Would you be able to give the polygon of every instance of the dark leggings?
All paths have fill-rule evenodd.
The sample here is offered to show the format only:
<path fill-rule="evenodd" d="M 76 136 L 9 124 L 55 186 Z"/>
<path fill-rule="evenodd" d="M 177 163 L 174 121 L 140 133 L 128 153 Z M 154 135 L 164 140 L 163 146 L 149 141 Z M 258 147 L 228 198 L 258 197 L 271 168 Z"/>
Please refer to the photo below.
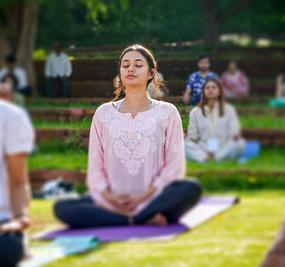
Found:
<path fill-rule="evenodd" d="M 20 260 L 22 259 L 23 255 L 23 240 L 22 235 L 21 233 L 7 234 L 0 234 L 0 266 L 3 267 L 15 267 Z"/>
<path fill-rule="evenodd" d="M 202 191 L 200 184 L 196 181 L 192 180 L 181 180 L 173 182 L 169 185 L 143 210 L 140 213 L 133 217 L 133 224 L 144 224 L 156 214 L 160 213 L 166 217 L 169 223 L 176 223 L 180 216 L 186 211 L 195 205 L 198 201 L 201 195 Z M 125 225 L 129 224 L 129 219 L 127 216 L 108 211 L 103 208 L 95 206 L 94 201 L 88 196 L 73 200 L 61 200 L 55 204 L 54 209 L 55 216 L 61 221 L 73 228 L 82 228 L 106 226 L 121 225 Z"/>

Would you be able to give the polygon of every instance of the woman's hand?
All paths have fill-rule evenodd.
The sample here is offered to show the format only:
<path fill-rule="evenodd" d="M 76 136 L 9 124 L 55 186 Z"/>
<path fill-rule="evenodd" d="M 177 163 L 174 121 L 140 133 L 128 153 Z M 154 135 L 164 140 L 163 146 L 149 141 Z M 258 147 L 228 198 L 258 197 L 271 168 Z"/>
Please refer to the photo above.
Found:
<path fill-rule="evenodd" d="M 143 193 L 139 195 L 133 196 L 129 196 L 128 201 L 126 204 L 126 208 L 127 208 L 129 212 L 133 212 L 138 206 L 152 196 L 156 189 L 155 187 L 151 186 L 148 190 Z"/>
<path fill-rule="evenodd" d="M 123 213 L 130 213 L 134 211 L 137 207 L 154 193 L 156 189 L 153 187 L 150 188 L 145 192 L 139 195 L 134 196 L 127 194 L 115 194 L 108 189 L 103 192 L 102 194 L 105 199 L 116 208 Z"/>
<path fill-rule="evenodd" d="M 107 189 L 102 194 L 105 199 L 112 205 L 121 212 L 126 213 L 130 212 L 129 207 L 128 207 L 130 202 L 131 196 L 127 194 L 116 194 Z"/>
<path fill-rule="evenodd" d="M 233 137 L 234 141 L 238 141 L 241 137 L 241 135 L 239 134 L 235 134 Z"/>
<path fill-rule="evenodd" d="M 31 220 L 26 216 L 21 216 L 21 217 L 14 219 L 1 225 L 0 226 L 0 233 L 11 233 L 20 232 L 24 230 L 30 226 L 31 222 Z"/>
<path fill-rule="evenodd" d="M 185 104 L 189 104 L 190 100 L 190 91 L 188 90 L 186 90 L 183 95 L 182 99 L 184 103 Z"/>

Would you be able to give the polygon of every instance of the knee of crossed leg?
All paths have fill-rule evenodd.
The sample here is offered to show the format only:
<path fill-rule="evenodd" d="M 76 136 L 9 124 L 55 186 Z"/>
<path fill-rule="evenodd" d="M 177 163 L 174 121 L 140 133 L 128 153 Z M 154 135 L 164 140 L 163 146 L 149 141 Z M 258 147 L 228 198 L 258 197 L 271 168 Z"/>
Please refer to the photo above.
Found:
<path fill-rule="evenodd" d="M 199 181 L 195 180 L 190 180 L 188 181 L 186 180 L 182 182 L 183 188 L 183 193 L 187 199 L 191 199 L 193 202 L 193 200 L 198 201 L 202 194 L 203 190 L 201 185 Z"/>
<path fill-rule="evenodd" d="M 62 200 L 55 203 L 53 209 L 55 216 L 60 220 L 67 223 L 69 222 L 72 215 L 73 214 L 73 210 L 70 204 L 69 200 Z"/>
<path fill-rule="evenodd" d="M 0 248 L 0 266 L 16 266 L 23 256 L 23 250 L 24 252 L 22 238 L 19 236 L 22 234 L 10 234 L 8 235 L 3 235 L 0 239 L 0 243 L 5 243 L 5 245 Z"/>

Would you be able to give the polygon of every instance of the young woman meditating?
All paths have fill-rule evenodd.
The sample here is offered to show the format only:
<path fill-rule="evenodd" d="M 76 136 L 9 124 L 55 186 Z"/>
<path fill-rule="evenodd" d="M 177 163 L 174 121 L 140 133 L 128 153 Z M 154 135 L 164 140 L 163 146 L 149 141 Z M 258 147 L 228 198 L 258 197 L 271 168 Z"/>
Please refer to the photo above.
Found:
<path fill-rule="evenodd" d="M 57 218 L 71 227 L 76 228 L 103 226 L 135 224 L 146 224 L 163 225 L 176 222 L 181 215 L 197 203 L 201 195 L 201 186 L 195 180 L 183 180 L 185 166 L 183 132 L 180 115 L 174 105 L 161 101 L 154 100 L 148 97 L 147 86 L 152 80 L 159 90 L 156 78 L 157 72 L 157 65 L 152 53 L 141 45 L 132 45 L 122 52 L 119 62 L 119 74 L 115 79 L 115 100 L 100 106 L 95 112 L 90 130 L 89 157 L 87 181 L 90 195 L 74 200 L 64 200 L 57 203 L 54 208 Z M 125 95 L 123 99 L 117 101 L 121 94 Z"/>

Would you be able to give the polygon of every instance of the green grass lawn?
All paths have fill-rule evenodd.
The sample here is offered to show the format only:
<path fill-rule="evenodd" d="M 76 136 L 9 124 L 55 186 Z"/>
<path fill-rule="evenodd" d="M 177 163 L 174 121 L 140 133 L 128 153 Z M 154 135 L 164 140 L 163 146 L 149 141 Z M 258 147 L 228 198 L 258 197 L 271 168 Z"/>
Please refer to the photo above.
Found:
<path fill-rule="evenodd" d="M 270 129 L 285 129 L 285 118 L 283 117 L 278 117 L 273 114 L 268 113 L 270 114 L 257 116 L 252 115 L 244 116 L 240 116 L 240 121 L 242 128 L 255 129 L 255 128 Z M 189 121 L 189 116 L 185 114 L 182 118 L 183 127 L 187 129 Z"/>
<path fill-rule="evenodd" d="M 87 149 L 78 145 L 71 140 L 66 140 L 62 142 L 57 140 L 39 145 L 37 153 L 32 154 L 29 158 L 29 167 L 31 170 L 36 169 L 53 169 L 76 170 L 82 170 L 86 169 L 87 163 Z"/>
<path fill-rule="evenodd" d="M 285 129 L 285 118 L 281 117 L 277 117 L 271 114 L 266 115 L 256 116 L 249 115 L 247 116 L 241 116 L 240 121 L 241 119 L 241 125 L 243 128 L 256 129 L 254 128 L 273 129 Z M 39 129 L 51 129 L 49 128 L 55 129 L 59 128 L 72 129 L 86 129 L 90 128 L 91 120 L 87 118 L 79 121 L 69 122 L 50 121 L 38 120 L 34 120 L 34 126 Z M 183 115 L 182 119 L 183 127 L 186 128 L 188 127 L 189 119 L 188 115 Z"/>
<path fill-rule="evenodd" d="M 203 164 L 194 162 L 187 162 L 187 169 L 190 171 L 195 171 L 203 169 L 204 171 L 227 170 L 240 169 L 244 169 L 248 168 L 252 170 L 261 171 L 280 171 L 284 170 L 284 164 L 285 148 L 265 148 L 261 150 L 261 154 L 257 157 L 247 162 L 242 164 L 236 161 L 226 161 L 217 163 L 215 162 L 208 162 L 207 164 Z"/>
<path fill-rule="evenodd" d="M 77 149 L 74 147 L 64 147 L 64 145 L 51 144 L 47 144 L 39 147 L 39 152 L 30 157 L 29 162 L 30 169 L 56 169 L 79 170 L 85 169 L 87 164 L 87 151 L 84 149 Z M 229 170 L 250 168 L 252 170 L 258 170 L 279 171 L 284 170 L 284 162 L 285 148 L 267 148 L 263 149 L 260 156 L 250 161 L 243 164 L 233 161 L 227 161 L 218 163 L 212 162 L 205 164 L 201 164 L 193 162 L 188 162 L 187 167 L 188 172 L 200 170 L 210 171 L 215 170 L 224 170 L 231 169 Z"/>
<path fill-rule="evenodd" d="M 256 189 L 265 188 L 278 189 L 285 188 L 285 181 L 284 162 L 285 148 L 267 148 L 262 150 L 260 156 L 247 162 L 242 164 L 232 161 L 227 161 L 218 163 L 212 162 L 201 164 L 193 162 L 187 162 L 187 176 L 193 176 L 198 178 L 203 184 L 206 189 L 211 190 L 226 190 L 231 189 L 235 190 L 240 189 Z M 87 166 L 87 151 L 83 148 L 78 148 L 73 144 L 65 145 L 62 143 L 53 143 L 40 146 L 39 151 L 41 152 L 31 156 L 29 160 L 29 166 L 31 170 L 37 170 L 39 169 L 54 170 L 85 171 Z"/>
<path fill-rule="evenodd" d="M 170 241 L 137 241 L 106 244 L 101 244 L 98 249 L 85 254 L 70 257 L 57 261 L 45 266 L 50 267 L 80 266 L 81 267 L 93 266 L 108 267 L 122 267 L 129 266 L 152 267 L 150 266 L 163 267 L 175 266 L 182 267 L 255 267 L 259 266 L 275 236 L 284 218 L 285 191 L 253 191 L 251 192 L 230 192 L 241 197 L 241 203 L 229 211 L 219 216 L 207 223 Z M 51 214 L 51 208 L 52 202 L 48 201 L 33 201 L 31 212 L 34 224 L 30 231 L 33 233 L 53 227 L 57 225 Z"/>
<path fill-rule="evenodd" d="M 67 129 L 89 129 L 91 125 L 91 119 L 87 119 L 87 118 L 79 121 L 67 122 L 53 121 L 35 120 L 33 122 L 35 128 L 40 129 L 62 129 L 60 128 Z"/>

